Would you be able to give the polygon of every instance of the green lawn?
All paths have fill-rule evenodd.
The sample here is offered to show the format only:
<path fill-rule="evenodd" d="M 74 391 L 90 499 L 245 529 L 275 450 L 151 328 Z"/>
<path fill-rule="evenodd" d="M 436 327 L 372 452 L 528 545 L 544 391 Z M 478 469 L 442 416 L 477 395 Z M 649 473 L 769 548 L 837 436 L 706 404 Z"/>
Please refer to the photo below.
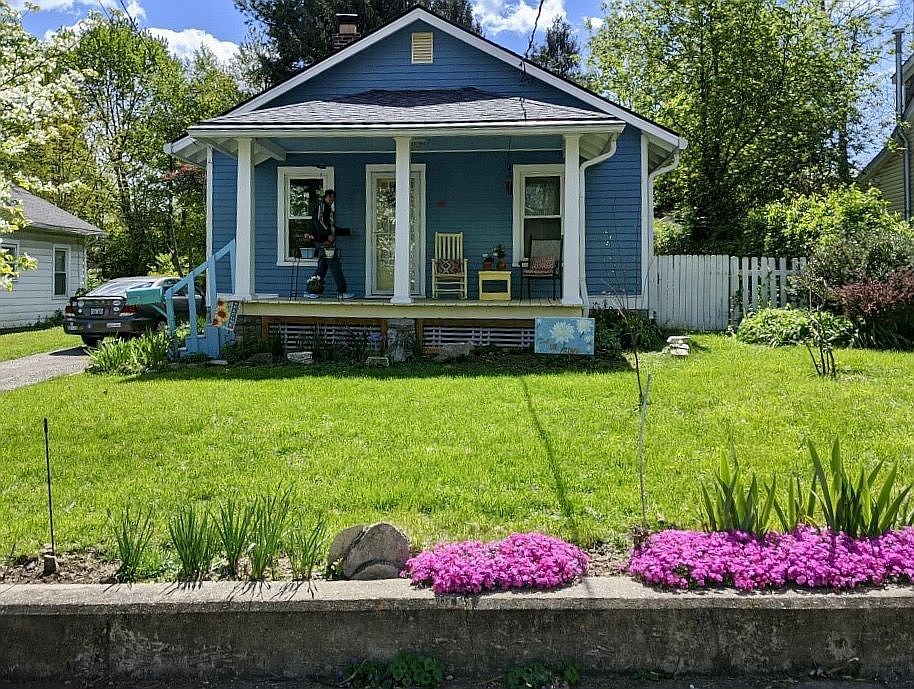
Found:
<path fill-rule="evenodd" d="M 79 337 L 65 333 L 61 326 L 51 328 L 16 332 L 0 333 L 0 361 L 4 361 L 34 354 L 83 345 Z"/>
<path fill-rule="evenodd" d="M 360 371 L 279 368 L 193 368 L 137 379 L 85 375 L 55 380 L 2 395 L 5 441 L 0 452 L 0 548 L 32 551 L 47 540 L 41 417 L 51 418 L 59 543 L 64 547 L 109 546 L 105 510 L 129 502 L 156 506 L 162 533 L 168 510 L 188 500 L 213 500 L 237 490 L 247 494 L 270 490 L 280 482 L 294 483 L 301 509 L 326 511 L 333 529 L 379 518 L 399 523 L 419 542 L 466 537 L 493 537 L 515 530 L 539 529 L 585 543 L 622 534 L 639 519 L 636 456 L 637 413 L 635 381 L 632 370 L 543 370 L 528 358 L 514 362 L 520 374 L 493 363 L 439 365 Z M 842 350 L 837 357 L 843 374 L 837 381 L 815 379 L 805 348 L 767 349 L 705 335 L 687 361 L 656 354 L 645 356 L 644 367 L 655 375 L 646 442 L 648 498 L 652 520 L 696 526 L 696 480 L 715 466 L 732 435 L 743 463 L 767 476 L 806 472 L 806 438 L 824 445 L 839 434 L 848 460 L 899 459 L 905 476 L 914 480 L 914 354 Z"/>

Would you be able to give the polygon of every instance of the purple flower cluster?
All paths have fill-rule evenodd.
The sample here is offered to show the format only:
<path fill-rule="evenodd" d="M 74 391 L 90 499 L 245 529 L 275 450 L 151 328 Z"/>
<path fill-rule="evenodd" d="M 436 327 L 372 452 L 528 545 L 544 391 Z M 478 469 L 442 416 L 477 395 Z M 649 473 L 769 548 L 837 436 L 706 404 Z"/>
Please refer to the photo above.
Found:
<path fill-rule="evenodd" d="M 431 585 L 435 593 L 478 594 L 485 591 L 530 588 L 553 588 L 572 582 L 584 574 L 589 563 L 587 555 L 579 548 L 559 539 L 536 533 L 515 533 L 502 540 L 490 542 L 470 541 L 439 545 L 408 560 L 402 576 L 409 577 L 414 585 Z"/>
<path fill-rule="evenodd" d="M 648 583 L 676 588 L 705 587 L 723 585 L 743 590 L 779 588 L 791 585 L 812 588 L 850 589 L 862 585 L 879 585 L 892 581 L 914 581 L 914 528 L 906 528 L 876 537 L 853 538 L 845 534 L 807 527 L 800 527 L 789 534 L 767 533 L 764 538 L 740 532 L 704 532 L 669 530 L 654 534 L 633 550 L 627 572 Z"/>

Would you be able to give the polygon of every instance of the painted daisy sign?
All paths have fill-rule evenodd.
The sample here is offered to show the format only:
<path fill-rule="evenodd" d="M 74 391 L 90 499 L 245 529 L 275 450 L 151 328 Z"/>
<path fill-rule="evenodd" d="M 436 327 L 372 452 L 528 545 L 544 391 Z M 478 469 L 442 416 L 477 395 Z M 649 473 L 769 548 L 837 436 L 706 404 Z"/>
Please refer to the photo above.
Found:
<path fill-rule="evenodd" d="M 541 317 L 535 319 L 535 352 L 545 354 L 571 354 L 594 355 L 594 319 L 590 318 L 560 317 Z"/>

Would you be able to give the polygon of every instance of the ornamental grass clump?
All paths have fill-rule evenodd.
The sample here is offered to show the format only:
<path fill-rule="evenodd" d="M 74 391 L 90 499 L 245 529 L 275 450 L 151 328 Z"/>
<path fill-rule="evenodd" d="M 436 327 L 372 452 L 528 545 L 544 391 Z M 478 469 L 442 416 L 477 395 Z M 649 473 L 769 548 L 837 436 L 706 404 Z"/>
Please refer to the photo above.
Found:
<path fill-rule="evenodd" d="M 536 533 L 518 533 L 501 540 L 489 542 L 469 541 L 439 545 L 416 556 L 407 561 L 403 575 L 410 578 L 414 585 L 430 585 L 435 593 L 478 594 L 486 591 L 534 588 L 540 589 L 553 588 L 568 584 L 580 578 L 587 570 L 589 559 L 581 549 L 560 539 Z"/>
<path fill-rule="evenodd" d="M 769 589 L 790 586 L 844 590 L 866 585 L 877 586 L 892 582 L 907 583 L 914 581 L 914 528 L 906 528 L 879 536 L 854 538 L 844 533 L 802 525 L 789 534 L 770 533 L 760 536 L 739 532 L 703 532 L 672 530 L 656 533 L 634 549 L 626 571 L 649 584 L 681 589 L 732 586 L 741 590 Z"/>

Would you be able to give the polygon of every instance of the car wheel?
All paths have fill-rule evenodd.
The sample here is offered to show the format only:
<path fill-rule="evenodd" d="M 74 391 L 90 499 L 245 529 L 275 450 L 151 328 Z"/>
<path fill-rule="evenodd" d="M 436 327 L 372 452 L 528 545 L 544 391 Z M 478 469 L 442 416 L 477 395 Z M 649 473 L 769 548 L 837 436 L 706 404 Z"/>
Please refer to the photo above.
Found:
<path fill-rule="evenodd" d="M 103 338 L 101 337 L 85 335 L 81 335 L 81 339 L 85 346 L 93 348 L 97 347 Z"/>

